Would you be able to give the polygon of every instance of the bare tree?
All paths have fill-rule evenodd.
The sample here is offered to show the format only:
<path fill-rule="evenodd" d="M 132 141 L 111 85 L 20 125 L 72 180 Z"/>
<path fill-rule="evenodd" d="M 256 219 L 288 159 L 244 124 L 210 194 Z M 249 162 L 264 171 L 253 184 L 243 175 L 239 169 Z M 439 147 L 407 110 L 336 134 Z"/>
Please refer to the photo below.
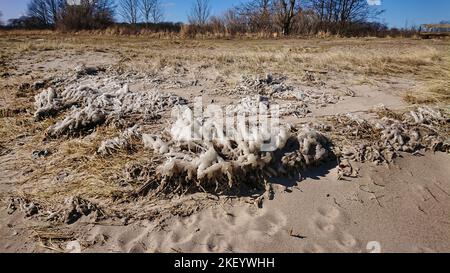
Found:
<path fill-rule="evenodd" d="M 111 25 L 116 21 L 114 17 L 116 8 L 115 0 L 88 0 L 91 5 L 91 11 L 92 23 L 90 28 L 103 28 L 107 27 Z"/>
<path fill-rule="evenodd" d="M 140 5 L 139 0 L 119 0 L 119 8 L 120 8 L 119 12 L 123 19 L 127 22 L 131 24 L 136 24 L 139 20 L 139 15 Z"/>
<path fill-rule="evenodd" d="M 164 10 L 162 4 L 160 0 L 153 0 L 154 2 L 153 8 L 151 12 L 151 18 L 153 22 L 154 23 L 159 23 L 163 21 L 164 19 Z"/>
<path fill-rule="evenodd" d="M 277 21 L 284 35 L 289 35 L 292 29 L 294 19 L 300 9 L 300 8 L 299 4 L 298 6 L 296 0 L 277 0 L 275 4 L 275 8 L 277 17 Z"/>
<path fill-rule="evenodd" d="M 2 19 L 1 19 L 3 15 L 1 10 L 0 12 L 0 26 L 4 25 L 3 24 L 3 23 Z"/>
<path fill-rule="evenodd" d="M 222 19 L 226 29 L 229 33 L 233 35 L 239 33 L 244 33 L 248 31 L 248 28 L 246 19 L 243 16 L 242 17 L 238 8 L 233 8 L 228 10 L 222 15 Z"/>
<path fill-rule="evenodd" d="M 41 23 L 43 25 L 47 26 L 56 25 L 62 10 L 65 5 L 65 0 L 31 0 L 28 5 L 28 16 L 37 18 Z"/>
<path fill-rule="evenodd" d="M 45 0 L 31 0 L 28 5 L 27 10 L 28 16 L 37 18 L 40 22 L 42 25 L 46 25 L 46 26 L 50 25 L 50 21 L 48 7 Z"/>
<path fill-rule="evenodd" d="M 151 12 L 153 8 L 154 3 L 154 0 L 139 0 L 141 1 L 140 6 L 140 11 L 142 15 L 144 22 L 148 24 L 149 22 L 150 24 L 151 16 Z"/>
<path fill-rule="evenodd" d="M 147 24 L 151 22 L 156 23 L 163 21 L 164 15 L 162 4 L 160 0 L 140 0 L 140 11 L 145 23 L 147 23 Z"/>
<path fill-rule="evenodd" d="M 320 18 L 319 20 L 320 15 L 311 10 L 305 10 L 301 12 L 296 16 L 293 26 L 292 33 L 307 35 L 316 34 L 320 26 Z"/>
<path fill-rule="evenodd" d="M 248 23 L 250 31 L 253 32 L 257 31 L 270 32 L 280 30 L 285 35 L 289 35 L 292 30 L 295 17 L 297 16 L 300 10 L 300 6 L 299 1 L 295 0 L 252 0 L 240 5 L 237 9 L 241 17 Z"/>
<path fill-rule="evenodd" d="M 368 1 L 360 0 L 341 0 L 340 10 L 339 8 L 340 15 L 339 20 L 342 22 L 362 22 L 366 21 L 370 19 L 374 19 L 378 16 L 384 12 L 384 10 L 377 9 L 377 8 L 368 4 Z"/>
<path fill-rule="evenodd" d="M 333 26 L 339 30 L 345 29 L 349 24 L 360 23 L 364 22 L 370 19 L 373 19 L 385 11 L 370 6 L 366 0 L 309 0 L 309 8 L 318 14 L 322 26 L 328 27 Z"/>
<path fill-rule="evenodd" d="M 61 11 L 63 8 L 65 4 L 65 1 L 63 0 L 46 0 L 46 1 L 48 8 L 50 20 L 52 21 L 52 24 L 56 24 L 59 18 Z"/>
<path fill-rule="evenodd" d="M 211 15 L 211 9 L 210 0 L 195 0 L 195 1 L 192 6 L 190 14 L 188 15 L 188 19 L 190 23 L 190 24 L 201 25 L 205 25 Z"/>
<path fill-rule="evenodd" d="M 252 0 L 243 4 L 237 8 L 238 12 L 242 19 L 244 19 L 249 25 L 251 31 L 266 31 L 264 32 L 270 31 L 273 27 L 273 9 L 274 5 L 273 4 L 275 0 Z"/>
<path fill-rule="evenodd" d="M 78 1 L 74 1 L 67 4 L 62 11 L 58 25 L 59 28 L 67 30 L 96 29 L 106 28 L 114 22 L 114 13 L 115 7 L 114 0 L 80 0 Z"/>

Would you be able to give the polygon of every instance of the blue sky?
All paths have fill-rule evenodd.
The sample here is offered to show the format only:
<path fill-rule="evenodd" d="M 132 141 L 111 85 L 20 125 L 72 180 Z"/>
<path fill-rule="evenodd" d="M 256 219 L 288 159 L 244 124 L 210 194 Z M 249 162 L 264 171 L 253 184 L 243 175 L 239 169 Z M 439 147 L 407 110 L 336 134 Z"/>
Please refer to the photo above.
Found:
<path fill-rule="evenodd" d="M 387 11 L 378 20 L 386 23 L 392 27 L 402 27 L 438 22 L 442 20 L 450 20 L 450 0 L 381 0 L 381 7 Z M 162 0 L 165 7 L 165 19 L 169 21 L 178 21 L 185 22 L 187 19 L 187 14 L 190 9 L 191 0 Z M 23 15 L 25 12 L 28 0 L 0 0 L 0 10 L 3 14 L 3 21 Z M 213 13 L 219 14 L 226 9 L 241 2 L 243 0 L 212 0 Z"/>

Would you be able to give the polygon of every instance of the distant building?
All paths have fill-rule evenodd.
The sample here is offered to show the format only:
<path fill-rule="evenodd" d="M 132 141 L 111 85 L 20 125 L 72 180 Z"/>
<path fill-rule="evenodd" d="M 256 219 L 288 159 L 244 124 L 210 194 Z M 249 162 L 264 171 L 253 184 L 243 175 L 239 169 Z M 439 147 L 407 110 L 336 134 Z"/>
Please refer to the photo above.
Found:
<path fill-rule="evenodd" d="M 421 26 L 421 29 L 420 34 L 423 38 L 442 37 L 450 36 L 450 24 L 425 24 Z"/>

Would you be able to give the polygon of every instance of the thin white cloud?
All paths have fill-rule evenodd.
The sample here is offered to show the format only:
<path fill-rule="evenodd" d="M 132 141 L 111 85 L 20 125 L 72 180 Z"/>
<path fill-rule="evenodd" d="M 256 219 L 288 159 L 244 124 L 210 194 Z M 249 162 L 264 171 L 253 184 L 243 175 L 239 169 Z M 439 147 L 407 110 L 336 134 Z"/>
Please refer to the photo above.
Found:
<path fill-rule="evenodd" d="M 166 2 L 162 3 L 162 6 L 165 7 L 174 7 L 177 5 L 175 3 L 171 2 Z"/>
<path fill-rule="evenodd" d="M 377 6 L 381 5 L 381 0 L 367 0 L 367 3 L 372 6 Z"/>

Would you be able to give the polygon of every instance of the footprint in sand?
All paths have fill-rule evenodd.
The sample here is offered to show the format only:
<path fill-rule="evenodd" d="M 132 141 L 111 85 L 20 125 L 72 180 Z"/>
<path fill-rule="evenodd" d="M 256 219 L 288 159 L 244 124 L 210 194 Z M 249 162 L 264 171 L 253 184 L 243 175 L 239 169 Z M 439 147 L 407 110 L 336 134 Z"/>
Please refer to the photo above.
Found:
<path fill-rule="evenodd" d="M 319 230 L 325 233 L 332 233 L 336 230 L 336 226 L 335 225 L 323 220 L 319 219 L 320 220 L 316 220 L 315 225 Z"/>
<path fill-rule="evenodd" d="M 343 219 L 341 211 L 337 208 L 332 206 L 326 206 L 318 209 L 318 213 L 317 213 L 316 217 L 313 217 L 313 227 L 322 233 L 326 236 L 328 236 L 337 231 L 337 224 L 339 224 Z"/>
<path fill-rule="evenodd" d="M 187 242 L 191 241 L 194 235 L 197 221 L 199 217 L 193 217 L 194 219 L 190 223 L 189 220 L 181 220 L 177 221 L 173 224 L 174 228 L 169 232 L 168 237 L 167 237 L 170 244 L 183 244 Z M 185 223 L 188 222 L 188 224 Z"/>
<path fill-rule="evenodd" d="M 277 211 L 256 210 L 255 211 L 250 208 L 228 209 L 221 207 L 213 207 L 193 216 L 174 220 L 171 224 L 169 233 L 159 234 L 152 239 L 152 244 L 147 243 L 147 249 L 169 251 L 172 249 L 180 249 L 183 251 L 203 251 L 216 253 L 229 252 L 238 249 L 246 249 L 248 240 L 267 240 L 267 236 L 271 237 L 281 232 L 287 223 L 287 219 L 285 215 Z"/>
<path fill-rule="evenodd" d="M 146 253 L 150 251 L 150 249 L 157 249 L 154 243 L 159 244 L 156 242 L 152 242 L 153 238 L 149 237 L 149 228 L 141 226 L 129 226 L 125 231 L 120 233 L 113 241 L 120 249 L 121 252 L 138 253 Z M 153 247 L 149 247 L 149 243 L 153 243 Z"/>
<path fill-rule="evenodd" d="M 220 234 L 208 234 L 205 239 L 205 245 L 204 249 L 206 252 L 215 253 L 228 252 L 232 252 L 233 250 L 232 246 L 226 241 L 224 236 Z"/>
<path fill-rule="evenodd" d="M 143 232 L 136 228 L 130 228 L 125 231 L 121 233 L 116 237 L 114 241 L 118 247 L 119 247 L 122 252 L 127 252 L 130 248 L 129 246 L 134 244 L 135 241 L 139 240 L 139 237 L 143 235 Z"/>
<path fill-rule="evenodd" d="M 168 237 L 171 244 L 183 244 L 191 241 L 194 234 L 191 232 L 187 231 L 189 230 L 186 230 L 177 229 L 170 232 Z"/>
<path fill-rule="evenodd" d="M 351 235 L 345 232 L 339 232 L 339 233 L 337 236 L 337 242 L 338 246 L 344 250 L 353 252 L 357 250 L 359 247 L 359 243 L 356 238 L 355 238 Z"/>
<path fill-rule="evenodd" d="M 325 218 L 332 222 L 337 221 L 341 214 L 340 210 L 335 207 L 329 206 L 325 207 L 322 207 L 318 209 L 319 214 Z"/>
<path fill-rule="evenodd" d="M 258 231 L 269 236 L 272 236 L 279 232 L 287 223 L 287 219 L 286 218 L 283 214 L 274 212 L 268 212 L 256 218 L 251 224 L 251 228 L 252 228 L 256 231 Z"/>
<path fill-rule="evenodd" d="M 225 229 L 233 228 L 236 224 L 236 218 L 241 218 L 243 213 L 239 212 L 233 213 L 233 212 L 225 210 L 224 208 L 215 208 L 217 209 L 211 211 L 211 216 L 213 220 L 221 224 L 220 225 Z"/>
<path fill-rule="evenodd" d="M 330 248 L 336 248 L 337 246 L 337 251 L 350 252 L 356 252 L 361 251 L 361 245 L 359 241 L 353 236 L 341 229 L 349 220 L 347 216 L 338 208 L 333 206 L 325 206 L 319 208 L 315 217 L 313 217 L 312 224 L 313 228 L 315 228 L 323 238 L 330 242 Z M 312 246 L 308 246 L 305 249 L 306 252 L 315 250 Z"/>

